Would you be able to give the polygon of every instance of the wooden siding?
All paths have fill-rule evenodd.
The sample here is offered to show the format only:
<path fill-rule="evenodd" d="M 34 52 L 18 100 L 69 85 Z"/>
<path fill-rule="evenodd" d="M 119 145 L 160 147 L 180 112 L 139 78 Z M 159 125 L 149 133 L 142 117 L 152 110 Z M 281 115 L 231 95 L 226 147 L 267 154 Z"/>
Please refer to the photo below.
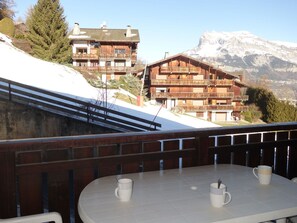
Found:
<path fill-rule="evenodd" d="M 237 77 L 198 61 L 183 55 L 178 55 L 156 63 L 149 66 L 149 77 L 150 81 L 149 85 L 150 97 L 158 101 L 163 100 L 186 100 L 186 105 L 184 108 L 191 108 L 187 106 L 193 104 L 190 100 L 205 99 L 205 106 L 204 111 L 208 111 L 210 109 L 207 100 L 211 101 L 212 105 L 217 105 L 218 112 L 220 108 L 220 100 L 225 99 L 224 105 L 225 104 L 231 109 L 227 109 L 233 111 L 235 116 L 240 117 L 240 109 L 243 106 L 237 103 L 248 100 L 248 96 L 244 94 L 245 91 L 243 85 L 236 84 Z M 230 115 L 222 115 L 221 113 L 220 117 L 225 117 L 229 119 Z M 193 111 L 194 107 L 192 105 L 191 109 L 185 111 Z M 232 102 L 236 102 L 236 109 Z M 175 105 L 181 106 L 180 102 Z M 172 105 L 168 103 L 169 109 Z M 159 91 L 160 87 L 163 91 Z M 200 107 L 197 111 L 201 111 Z"/>

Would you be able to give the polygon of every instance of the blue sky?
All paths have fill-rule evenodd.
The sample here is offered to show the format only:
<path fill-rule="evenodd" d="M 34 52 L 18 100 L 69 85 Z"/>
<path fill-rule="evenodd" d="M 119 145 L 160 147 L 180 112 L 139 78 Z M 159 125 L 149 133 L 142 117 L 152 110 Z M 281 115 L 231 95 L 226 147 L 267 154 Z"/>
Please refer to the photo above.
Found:
<path fill-rule="evenodd" d="M 149 63 L 163 58 L 165 52 L 169 52 L 170 56 L 192 48 L 198 45 L 200 36 L 205 32 L 216 31 L 223 31 L 227 32 L 238 31 L 248 31 L 255 35 L 268 40 L 276 40 L 297 43 L 297 0 L 141 0 L 112 0 L 108 1 L 92 0 L 76 1 L 78 0 L 60 0 L 60 4 L 64 9 L 64 14 L 71 29 L 76 21 L 84 28 L 94 28 L 98 27 L 105 21 L 109 28 L 125 28 L 128 24 L 140 31 L 140 41 L 138 53 L 139 58 Z M 36 4 L 38 0 L 15 0 L 16 20 L 19 16 L 24 19 L 28 8 Z"/>

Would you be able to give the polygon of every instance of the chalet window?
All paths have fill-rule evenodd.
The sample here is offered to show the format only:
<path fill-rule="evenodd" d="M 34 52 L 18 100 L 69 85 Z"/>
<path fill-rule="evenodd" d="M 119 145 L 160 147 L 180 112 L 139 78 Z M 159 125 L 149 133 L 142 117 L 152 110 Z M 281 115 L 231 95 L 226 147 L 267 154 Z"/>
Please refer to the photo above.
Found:
<path fill-rule="evenodd" d="M 164 92 L 162 93 L 166 92 L 166 88 L 156 88 L 156 92 L 160 92 L 158 93 L 162 92 Z"/>
<path fill-rule="evenodd" d="M 105 66 L 110 67 L 111 65 L 111 61 L 106 61 Z"/>
<path fill-rule="evenodd" d="M 76 51 L 76 53 L 81 54 L 87 54 L 87 48 L 77 48 Z"/>
<path fill-rule="evenodd" d="M 126 52 L 126 50 L 124 49 L 115 49 L 114 52 L 116 54 L 125 54 Z"/>
<path fill-rule="evenodd" d="M 216 103 L 218 105 L 227 105 L 227 100 L 217 100 Z"/>
<path fill-rule="evenodd" d="M 115 65 L 115 67 L 125 67 L 125 61 L 124 60 L 122 61 L 114 61 Z"/>
<path fill-rule="evenodd" d="M 96 61 L 92 62 L 92 60 L 90 66 L 93 67 L 98 67 L 99 65 L 100 64 Z"/>
<path fill-rule="evenodd" d="M 87 65 L 87 61 L 77 61 L 77 66 L 82 67 L 86 67 Z"/>

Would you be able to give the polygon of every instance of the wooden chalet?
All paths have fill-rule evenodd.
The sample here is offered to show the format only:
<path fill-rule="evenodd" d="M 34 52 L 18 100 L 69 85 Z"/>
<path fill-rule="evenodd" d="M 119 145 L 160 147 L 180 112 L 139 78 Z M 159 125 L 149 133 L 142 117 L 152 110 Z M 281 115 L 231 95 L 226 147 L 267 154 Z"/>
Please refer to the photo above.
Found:
<path fill-rule="evenodd" d="M 242 102 L 248 100 L 248 96 L 245 94 L 247 86 L 242 82 L 242 78 L 225 72 L 206 63 L 186 55 L 182 54 L 178 54 L 164 59 L 148 65 L 146 75 L 150 98 L 154 99 L 168 109 L 173 109 L 176 111 L 191 113 L 200 118 L 211 121 L 224 121 L 239 120 L 241 116 L 240 113 L 246 109 Z"/>
<path fill-rule="evenodd" d="M 103 81 L 112 80 L 117 80 L 120 76 L 131 73 L 135 73 L 134 66 L 137 60 L 137 46 L 140 41 L 139 33 L 137 29 L 133 29 L 129 26 L 125 29 L 109 29 L 106 25 L 102 25 L 101 28 L 80 28 L 78 23 L 76 23 L 72 32 L 69 38 L 71 41 L 73 66 L 83 70 L 98 72 L 102 78 Z"/>

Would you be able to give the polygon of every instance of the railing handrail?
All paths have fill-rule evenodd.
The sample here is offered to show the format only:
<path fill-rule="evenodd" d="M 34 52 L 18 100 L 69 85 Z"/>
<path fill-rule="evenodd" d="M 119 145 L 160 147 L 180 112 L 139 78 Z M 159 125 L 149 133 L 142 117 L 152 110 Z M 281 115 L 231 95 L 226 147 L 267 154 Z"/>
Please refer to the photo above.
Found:
<path fill-rule="evenodd" d="M 151 84 L 154 85 L 193 85 L 197 86 L 198 85 L 229 85 L 231 86 L 233 82 L 233 80 L 210 80 L 206 79 L 202 80 L 194 79 L 180 79 L 174 78 L 176 79 L 171 78 L 173 79 L 151 79 Z"/>
<path fill-rule="evenodd" d="M 3 180 L 0 185 L 0 218 L 15 217 L 18 210 L 24 215 L 43 211 L 45 201 L 49 210 L 59 212 L 63 217 L 63 222 L 70 222 L 70 213 L 75 213 L 75 219 L 79 221 L 76 208 L 79 195 L 83 188 L 94 179 L 103 176 L 164 169 L 225 163 L 243 165 L 252 167 L 262 164 L 273 166 L 274 173 L 290 178 L 297 176 L 296 148 L 297 138 L 297 122 L 291 123 L 281 123 L 244 126 L 217 127 L 211 128 L 147 132 L 122 133 L 91 135 L 28 139 L 0 140 L 0 176 Z"/>
<path fill-rule="evenodd" d="M 180 98 L 184 97 L 187 98 L 231 98 L 231 100 L 234 96 L 234 92 L 217 93 L 215 92 L 204 92 L 200 93 L 196 92 L 154 92 L 156 93 L 151 93 L 152 97 L 158 98 L 162 97 L 171 98 L 181 97 Z"/>
<path fill-rule="evenodd" d="M 38 106 L 43 106 L 46 108 L 48 107 L 53 110 L 50 112 L 62 112 L 66 114 L 69 113 L 68 117 L 76 116 L 81 117 L 84 121 L 87 117 L 87 122 L 90 122 L 90 118 L 93 118 L 100 122 L 100 116 L 104 122 L 110 126 L 117 125 L 124 130 L 125 129 L 131 131 L 153 130 L 157 130 L 157 127 L 161 127 L 161 124 L 156 122 L 151 121 L 121 112 L 117 111 L 101 106 L 95 104 L 56 93 L 35 87 L 2 78 L 0 78 L 0 95 L 7 96 L 7 99 L 11 101 L 15 98 L 18 99 L 17 103 L 33 103 Z M 76 113 L 72 113 L 75 108 Z"/>
<path fill-rule="evenodd" d="M 60 142 L 65 143 L 71 147 L 73 142 L 77 146 L 81 145 L 85 145 L 86 142 L 96 143 L 101 142 L 111 142 L 118 143 L 127 142 L 127 137 L 133 137 L 133 141 L 138 141 L 140 142 L 144 140 L 146 141 L 154 139 L 154 140 L 171 139 L 177 138 L 177 136 L 180 138 L 188 138 L 197 136 L 206 137 L 213 137 L 223 135 L 229 135 L 245 133 L 254 134 L 252 133 L 267 132 L 272 132 L 282 130 L 282 131 L 289 130 L 297 130 L 297 122 L 287 122 L 285 123 L 263 124 L 237 126 L 215 127 L 208 128 L 190 129 L 171 130 L 152 132 L 134 132 L 106 134 L 94 134 L 90 135 L 70 136 L 51 137 L 41 138 L 16 139 L 4 140 L 0 140 L 0 150 L 5 149 L 7 145 L 11 145 L 23 144 L 22 147 L 27 144 L 29 145 L 34 144 L 40 145 L 45 144 L 51 144 L 53 143 L 59 145 Z M 78 143 L 81 140 L 82 144 Z"/>

